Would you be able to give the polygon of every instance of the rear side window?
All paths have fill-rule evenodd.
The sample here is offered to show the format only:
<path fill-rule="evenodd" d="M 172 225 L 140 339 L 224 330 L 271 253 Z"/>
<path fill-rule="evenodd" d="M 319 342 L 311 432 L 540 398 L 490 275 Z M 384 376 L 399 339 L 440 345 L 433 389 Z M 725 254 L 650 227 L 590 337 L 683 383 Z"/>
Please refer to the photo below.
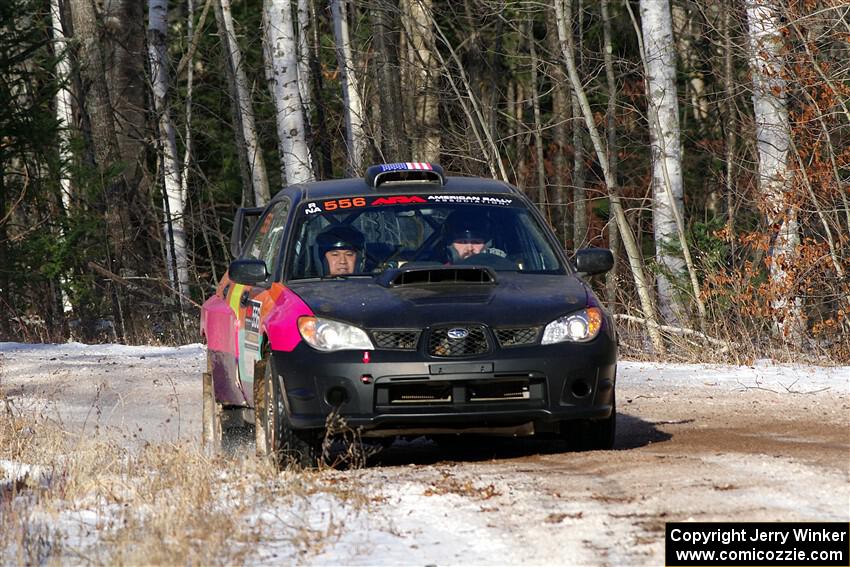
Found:
<path fill-rule="evenodd" d="M 258 222 L 257 228 L 244 248 L 242 259 L 255 259 L 265 261 L 268 271 L 273 272 L 275 268 L 275 263 L 282 244 L 286 222 L 290 206 L 289 200 L 282 200 L 271 207 Z"/>

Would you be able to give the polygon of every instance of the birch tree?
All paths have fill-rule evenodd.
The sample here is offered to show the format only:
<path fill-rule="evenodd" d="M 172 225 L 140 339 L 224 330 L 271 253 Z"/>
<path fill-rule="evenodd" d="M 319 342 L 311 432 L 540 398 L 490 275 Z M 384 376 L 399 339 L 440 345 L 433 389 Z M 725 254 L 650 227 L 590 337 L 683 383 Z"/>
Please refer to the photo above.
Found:
<path fill-rule="evenodd" d="M 797 208 L 790 196 L 791 181 L 788 162 L 791 134 L 786 101 L 786 82 L 784 74 L 783 38 L 777 8 L 771 0 L 747 0 L 746 7 L 748 25 L 749 61 L 753 84 L 753 100 L 758 158 L 758 185 L 766 210 L 767 222 L 772 242 L 769 260 L 769 274 L 774 298 L 772 302 L 775 329 L 790 341 L 798 342 L 801 331 L 801 300 L 794 292 L 793 269 L 797 260 L 800 241 Z"/>
<path fill-rule="evenodd" d="M 270 191 L 266 168 L 256 129 L 254 112 L 251 100 L 249 85 L 234 27 L 230 0 L 216 0 L 217 4 L 215 12 L 217 21 L 226 55 L 229 73 L 235 98 L 236 111 L 241 132 L 236 133 L 244 147 L 253 191 L 253 199 L 255 206 L 262 206 L 270 200 Z"/>
<path fill-rule="evenodd" d="M 643 266 L 639 248 L 626 218 L 621 201 L 616 189 L 616 180 L 612 177 L 605 148 L 595 122 L 591 107 L 576 68 L 573 41 L 571 0 L 555 0 L 555 10 L 559 41 L 571 84 L 576 96 L 598 160 L 602 168 L 610 203 L 618 225 L 637 290 L 648 332 L 656 353 L 664 353 L 664 345 Z"/>
<path fill-rule="evenodd" d="M 62 22 L 62 8 L 59 0 L 51 0 L 50 6 L 51 14 L 51 22 L 56 60 L 56 74 L 59 85 L 56 95 L 55 112 L 59 142 L 58 152 L 60 161 L 59 169 L 60 197 L 65 215 L 69 213 L 71 206 L 71 196 L 72 186 L 70 177 L 67 173 L 66 164 L 70 163 L 72 159 L 70 132 L 73 122 L 72 94 L 68 86 L 71 75 L 71 67 L 67 51 L 67 40 Z M 64 274 L 61 279 L 63 285 L 61 290 L 63 310 L 66 314 L 72 311 L 73 307 L 65 289 L 68 279 Z M 61 237 L 65 237 L 63 228 Z"/>
<path fill-rule="evenodd" d="M 656 260 L 660 269 L 656 279 L 659 309 L 663 320 L 671 324 L 679 324 L 683 319 L 685 308 L 678 295 L 673 281 L 680 279 L 685 270 L 685 264 L 678 249 L 677 218 L 683 216 L 683 182 L 681 160 L 681 149 L 676 82 L 676 62 L 669 0 L 640 0 L 641 26 L 645 55 L 648 122 L 651 142 L 652 162 L 653 223 Z"/>
<path fill-rule="evenodd" d="M 56 74 L 60 85 L 57 91 L 55 113 L 59 135 L 59 157 L 62 164 L 70 163 L 72 157 L 70 146 L 70 129 L 73 123 L 72 93 L 67 86 L 71 76 L 71 67 L 67 52 L 67 40 L 62 23 L 62 11 L 60 0 L 51 0 L 51 19 L 54 47 L 54 52 L 56 56 Z M 71 199 L 71 180 L 63 166 L 60 175 L 61 201 L 66 212 L 70 209 Z"/>
<path fill-rule="evenodd" d="M 298 83 L 298 67 L 297 44 L 294 32 L 292 8 L 289 0 L 264 0 L 265 62 L 266 72 L 275 105 L 279 152 L 281 158 L 282 178 L 286 180 L 287 185 L 315 180 L 310 152 L 306 140 L 306 123 Z"/>
<path fill-rule="evenodd" d="M 189 296 L 189 279 L 187 246 L 183 218 L 185 202 L 185 196 L 182 191 L 180 162 L 178 156 L 175 129 L 168 106 L 169 82 L 167 44 L 168 0 L 148 0 L 148 49 L 152 83 L 154 108 L 156 112 L 159 134 L 160 156 L 164 186 L 165 219 L 163 225 L 167 251 L 166 257 L 169 275 L 179 293 L 180 302 L 182 307 Z"/>
<path fill-rule="evenodd" d="M 337 56 L 341 80 L 346 128 L 346 143 L 348 154 L 350 175 L 360 175 L 363 171 L 367 145 L 364 128 L 365 112 L 359 88 L 355 66 L 352 53 L 347 15 L 347 0 L 331 0 L 331 7 Z"/>

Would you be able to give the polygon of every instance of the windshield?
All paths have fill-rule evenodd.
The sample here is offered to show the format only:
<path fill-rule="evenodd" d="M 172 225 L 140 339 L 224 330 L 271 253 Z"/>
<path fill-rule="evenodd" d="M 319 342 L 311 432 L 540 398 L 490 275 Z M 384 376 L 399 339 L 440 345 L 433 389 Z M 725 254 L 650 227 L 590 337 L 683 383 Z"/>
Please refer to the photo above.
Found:
<path fill-rule="evenodd" d="M 563 267 L 539 223 L 522 202 L 509 196 L 457 195 L 401 195 L 397 196 L 345 198 L 311 202 L 301 205 L 287 271 L 290 279 L 375 275 L 391 268 L 453 265 L 486 266 L 498 271 L 533 273 L 563 273 Z"/>

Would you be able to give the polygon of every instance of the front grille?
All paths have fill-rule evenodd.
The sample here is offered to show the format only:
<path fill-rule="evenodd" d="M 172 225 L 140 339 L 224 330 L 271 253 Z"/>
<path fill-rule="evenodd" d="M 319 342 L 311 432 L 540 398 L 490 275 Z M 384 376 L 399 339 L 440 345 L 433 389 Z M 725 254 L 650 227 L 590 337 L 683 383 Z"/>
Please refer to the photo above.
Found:
<path fill-rule="evenodd" d="M 472 356 L 486 353 L 489 349 L 487 334 L 483 326 L 476 325 L 468 326 L 458 325 L 436 328 L 431 331 L 428 344 L 428 354 L 437 357 L 459 357 Z M 450 331 L 460 330 L 468 331 L 465 337 L 459 338 L 450 337 Z"/>
<path fill-rule="evenodd" d="M 487 402 L 517 400 L 527 400 L 531 399 L 530 383 L 526 377 L 525 379 L 505 381 L 499 380 L 475 382 L 470 384 L 468 388 L 468 398 L 470 402 Z"/>
<path fill-rule="evenodd" d="M 537 342 L 540 331 L 540 327 L 525 327 L 521 328 L 516 328 L 496 329 L 495 333 L 501 347 L 508 347 L 530 345 Z"/>
<path fill-rule="evenodd" d="M 419 339 L 420 331 L 414 330 L 373 330 L 372 335 L 375 341 L 376 347 L 381 349 L 404 350 L 415 350 Z"/>
<path fill-rule="evenodd" d="M 390 405 L 407 404 L 448 404 L 452 403 L 452 387 L 450 383 L 430 383 L 404 384 L 392 385 L 388 390 L 388 401 Z"/>

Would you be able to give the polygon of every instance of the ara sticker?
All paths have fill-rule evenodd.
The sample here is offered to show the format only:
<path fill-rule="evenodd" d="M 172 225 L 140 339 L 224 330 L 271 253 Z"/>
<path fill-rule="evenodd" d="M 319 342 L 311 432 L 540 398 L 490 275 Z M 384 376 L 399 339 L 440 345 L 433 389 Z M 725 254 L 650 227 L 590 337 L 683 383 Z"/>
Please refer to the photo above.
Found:
<path fill-rule="evenodd" d="M 427 201 L 421 197 L 415 196 L 391 196 L 387 197 L 380 197 L 375 199 L 371 202 L 371 206 L 389 205 L 412 204 L 418 204 L 427 203 Z"/>
<path fill-rule="evenodd" d="M 321 213 L 322 209 L 314 202 L 310 202 L 305 209 L 305 214 L 312 214 Z"/>

